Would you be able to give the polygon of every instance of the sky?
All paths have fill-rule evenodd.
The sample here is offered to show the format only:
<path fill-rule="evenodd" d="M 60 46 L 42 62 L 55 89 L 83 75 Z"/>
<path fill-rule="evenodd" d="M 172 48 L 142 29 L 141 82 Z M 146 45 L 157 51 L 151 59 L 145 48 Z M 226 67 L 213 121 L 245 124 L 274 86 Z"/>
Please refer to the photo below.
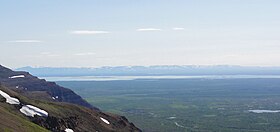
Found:
<path fill-rule="evenodd" d="M 25 66 L 42 67 L 90 67 L 113 66 L 124 66 L 141 65 L 145 66 L 156 65 L 232 65 L 255 66 L 280 66 L 280 0 L 0 0 L 0 64 L 12 68 L 16 68 Z"/>

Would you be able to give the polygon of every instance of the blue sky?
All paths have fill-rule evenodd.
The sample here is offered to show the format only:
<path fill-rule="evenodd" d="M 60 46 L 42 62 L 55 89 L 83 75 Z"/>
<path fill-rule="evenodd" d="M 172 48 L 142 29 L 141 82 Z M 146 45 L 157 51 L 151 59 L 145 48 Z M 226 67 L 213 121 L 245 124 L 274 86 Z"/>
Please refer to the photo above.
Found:
<path fill-rule="evenodd" d="M 135 65 L 222 65 L 227 64 L 231 65 L 260 66 L 280 66 L 280 1 L 276 0 L 157 0 L 49 0 L 45 1 L 33 0 L 4 0 L 0 2 L 0 61 L 2 65 L 8 66 L 13 68 L 25 66 L 77 67 L 95 67 L 104 66 Z"/>

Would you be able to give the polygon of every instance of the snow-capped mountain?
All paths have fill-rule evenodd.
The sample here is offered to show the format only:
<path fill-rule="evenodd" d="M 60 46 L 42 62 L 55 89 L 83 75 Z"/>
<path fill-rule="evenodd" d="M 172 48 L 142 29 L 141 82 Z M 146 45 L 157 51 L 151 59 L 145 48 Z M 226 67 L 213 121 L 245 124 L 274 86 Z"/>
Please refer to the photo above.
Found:
<path fill-rule="evenodd" d="M 205 66 L 195 65 L 186 65 L 182 66 L 172 65 L 162 65 L 157 66 L 123 66 L 111 67 L 89 68 L 66 68 L 60 67 L 62 68 L 44 67 L 26 67 L 15 69 L 21 71 L 27 71 L 37 76 L 43 77 L 46 76 L 148 76 L 153 75 L 151 76 L 164 75 L 220 75 L 280 75 L 280 67 L 268 67 L 246 66 L 222 65 Z"/>

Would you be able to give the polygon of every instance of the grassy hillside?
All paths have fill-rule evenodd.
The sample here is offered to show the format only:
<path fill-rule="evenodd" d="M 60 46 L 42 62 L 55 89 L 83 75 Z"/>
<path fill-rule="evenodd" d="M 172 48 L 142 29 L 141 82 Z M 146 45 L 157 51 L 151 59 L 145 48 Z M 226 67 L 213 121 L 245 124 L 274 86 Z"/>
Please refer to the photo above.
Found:
<path fill-rule="evenodd" d="M 39 132 L 37 131 L 44 132 L 49 132 L 46 129 L 34 123 L 29 121 L 29 119 L 22 114 L 12 105 L 6 103 L 4 97 L 3 99 L 1 95 L 0 97 L 0 131 L 3 132 L 13 132 L 17 131 L 24 132 Z M 7 91 L 5 87 L 0 86 L 0 89 L 3 90 L 5 89 Z"/>
<path fill-rule="evenodd" d="M 46 129 L 53 131 L 63 131 L 67 128 L 71 128 L 76 132 L 81 132 L 100 131 L 104 132 L 109 131 L 117 131 L 121 132 L 132 131 L 141 131 L 133 125 L 134 124 L 129 123 L 125 117 L 123 117 L 95 110 L 80 106 L 67 103 L 57 102 L 49 102 L 42 100 L 32 100 L 13 91 L 5 87 L 1 86 L 0 89 L 8 94 L 13 97 L 19 99 L 22 104 L 29 104 L 35 106 L 48 112 L 48 117 L 41 117 L 37 116 L 33 117 L 25 117 L 19 110 L 20 105 L 11 105 L 6 103 L 4 98 L 1 97 L 0 108 L 0 124 L 2 131 L 26 131 L 30 132 L 35 131 L 47 131 Z M 106 124 L 101 118 L 108 120 L 111 124 Z"/>
<path fill-rule="evenodd" d="M 26 72 L 19 72 L 13 71 L 0 65 L 0 88 L 4 93 L 1 94 L 6 97 L 1 99 L 1 111 L 0 115 L 3 120 L 0 120 L 0 124 L 2 124 L 2 131 L 39 131 L 43 128 L 55 132 L 63 131 L 66 129 L 71 129 L 77 132 L 83 132 L 100 131 L 105 132 L 109 131 L 122 132 L 141 131 L 126 119 L 125 117 L 107 113 L 105 113 L 94 107 L 87 102 L 71 90 L 60 86 L 53 82 L 48 82 L 44 79 L 40 79 Z M 17 104 L 6 104 L 6 98 L 10 99 L 5 93 L 17 100 Z M 42 111 L 45 112 L 44 116 L 40 116 Z M 26 116 L 20 112 L 25 112 Z"/>

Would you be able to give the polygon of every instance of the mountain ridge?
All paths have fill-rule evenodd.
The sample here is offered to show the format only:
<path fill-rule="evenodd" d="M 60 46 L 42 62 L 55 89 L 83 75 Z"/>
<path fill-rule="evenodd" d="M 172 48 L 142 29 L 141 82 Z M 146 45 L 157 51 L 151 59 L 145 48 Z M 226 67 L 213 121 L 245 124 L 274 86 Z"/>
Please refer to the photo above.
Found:
<path fill-rule="evenodd" d="M 71 90 L 60 86 L 53 82 L 49 82 L 44 79 L 39 79 L 39 78 L 32 75 L 27 72 L 19 71 L 13 71 L 7 68 L 0 65 L 0 82 L 4 84 L 9 87 L 13 87 L 22 92 L 27 91 L 47 92 L 48 95 L 49 93 L 49 99 L 53 98 L 53 97 L 57 98 L 54 100 L 61 102 L 66 102 L 76 104 L 90 108 L 92 108 L 97 109 L 84 100 L 78 95 Z M 10 78 L 14 76 L 22 76 L 24 77 L 14 78 Z"/>

